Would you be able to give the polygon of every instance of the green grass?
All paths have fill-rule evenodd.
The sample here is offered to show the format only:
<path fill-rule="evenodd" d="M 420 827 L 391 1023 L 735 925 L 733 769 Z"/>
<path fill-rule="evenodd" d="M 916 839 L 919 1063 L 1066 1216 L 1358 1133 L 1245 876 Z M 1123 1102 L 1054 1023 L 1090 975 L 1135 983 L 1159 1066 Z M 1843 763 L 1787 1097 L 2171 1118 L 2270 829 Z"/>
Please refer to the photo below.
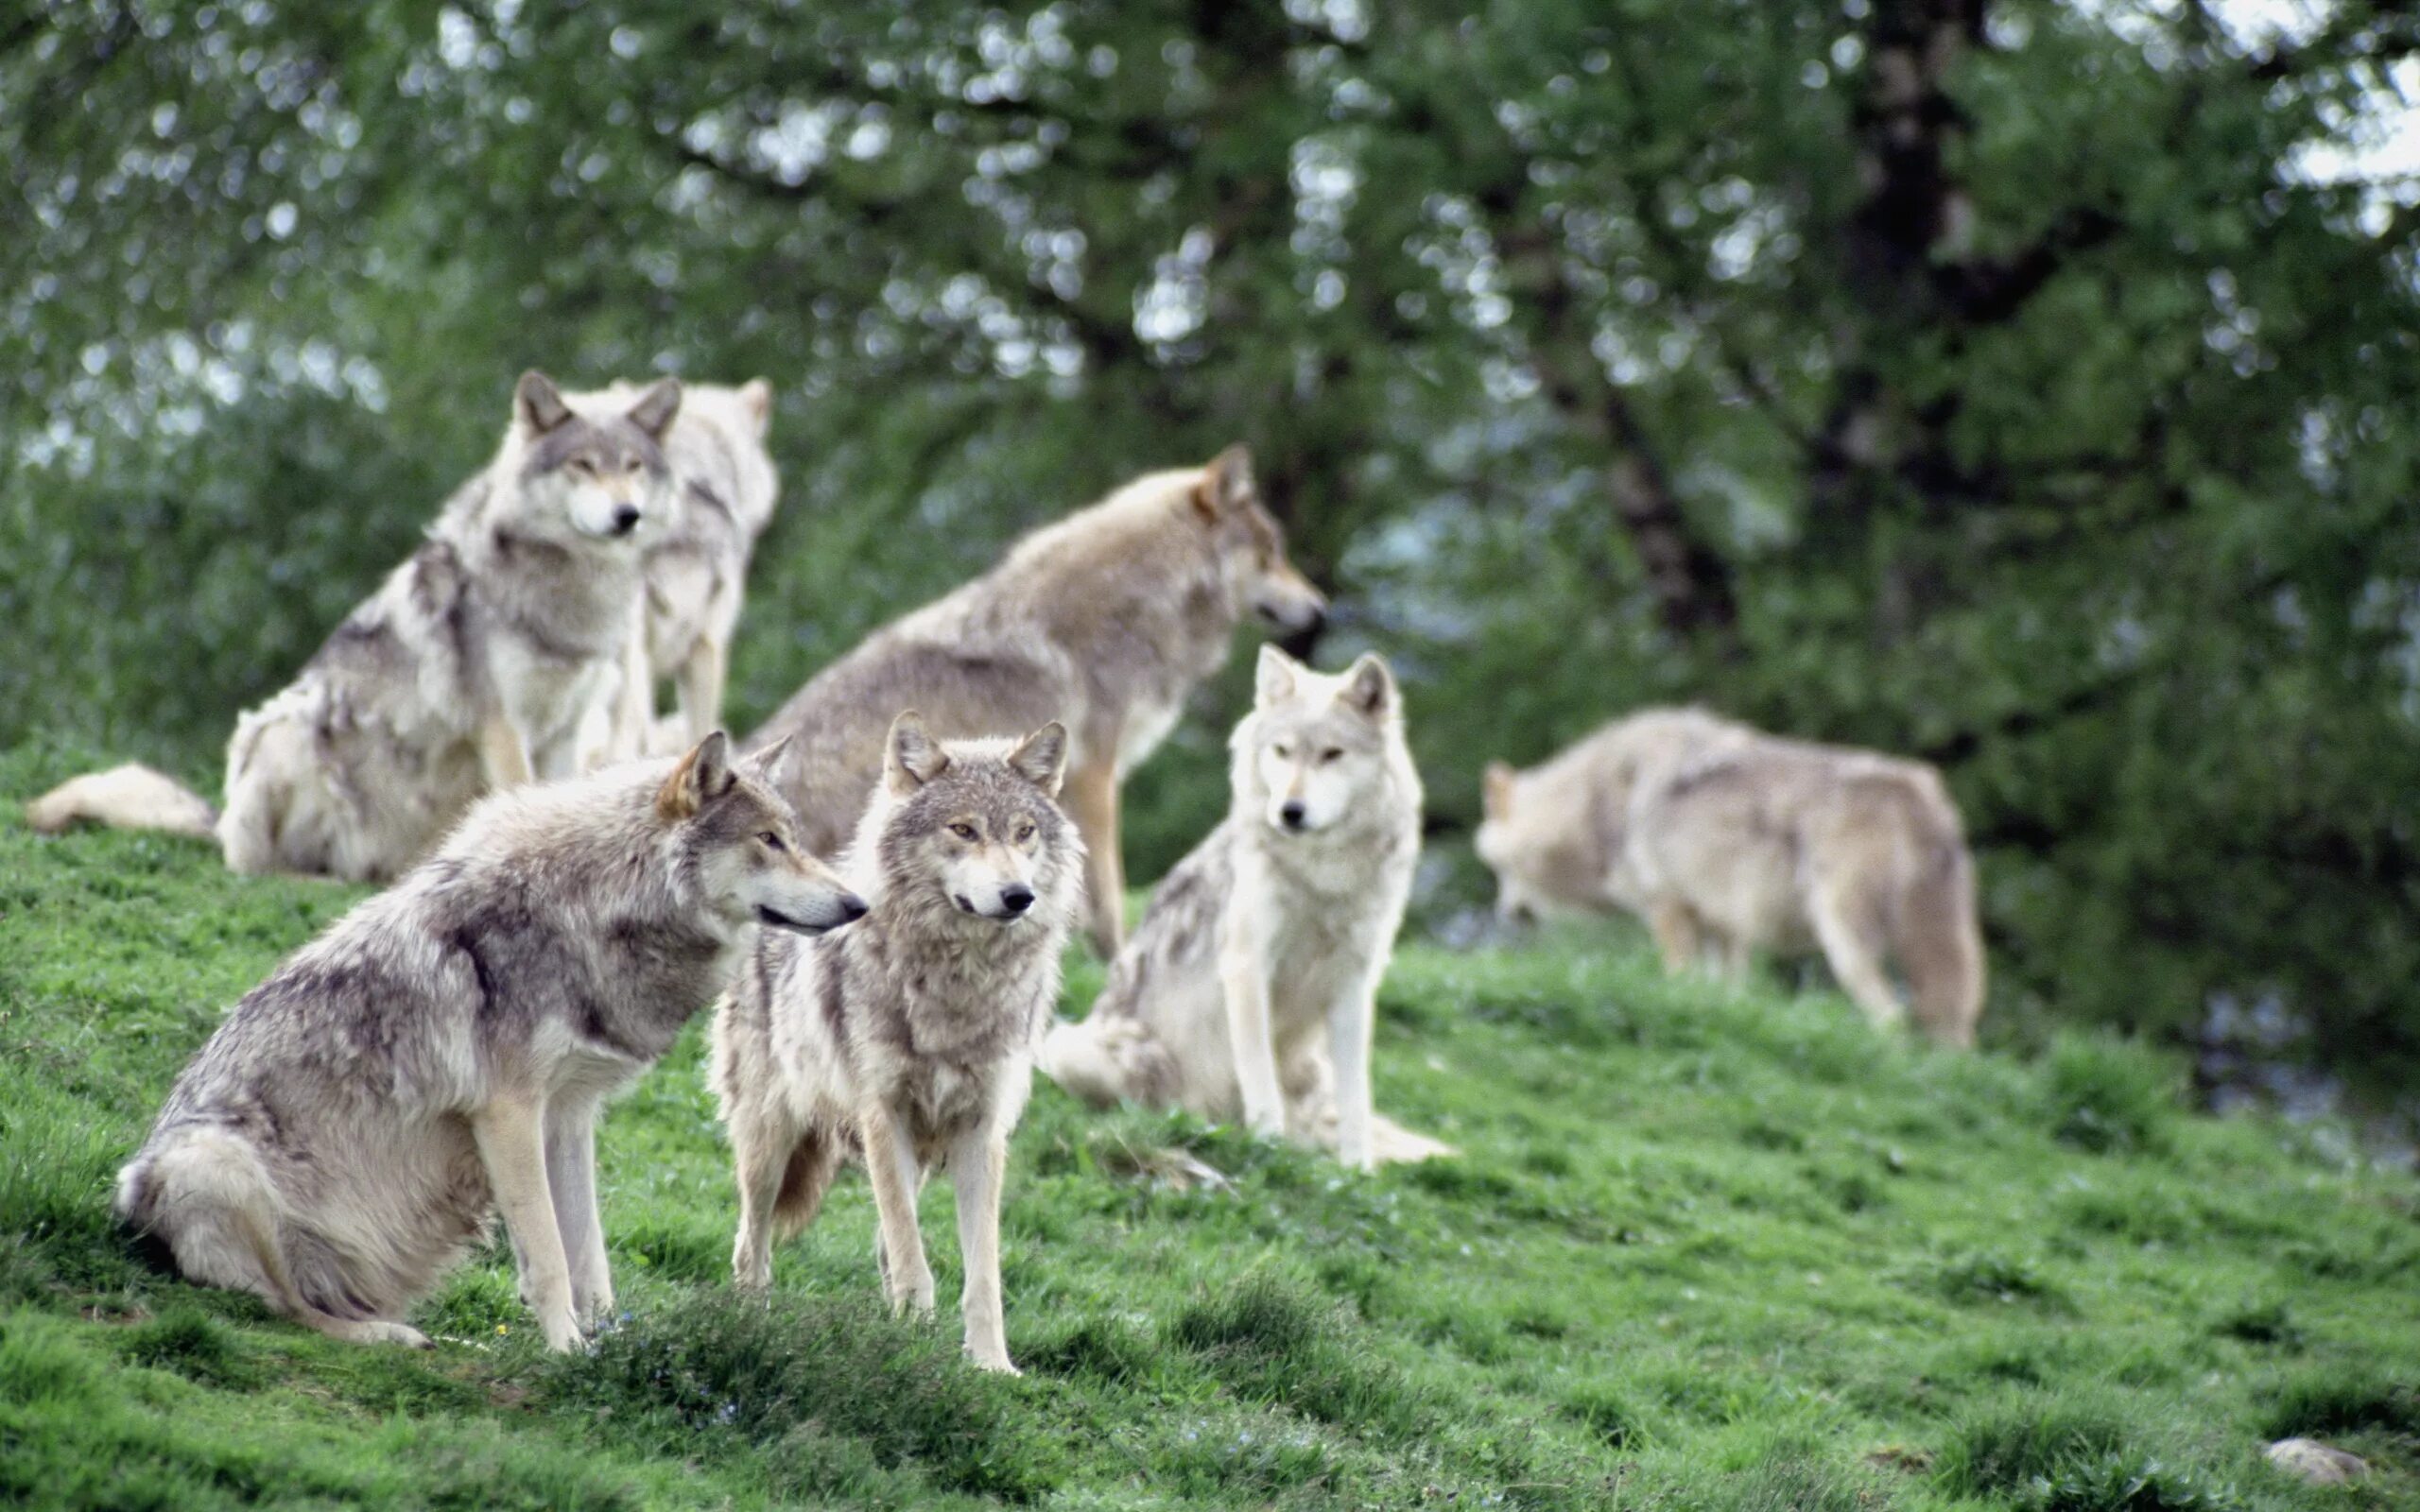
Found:
<path fill-rule="evenodd" d="M 0 1503 L 40 1507 L 1255 1506 L 1612 1507 L 1745 1512 L 2006 1507 L 2049 1512 L 2420 1505 L 2420 1200 L 2410 1176 L 2361 1169 L 2334 1133 L 2189 1113 L 2174 1065 L 2110 1039 L 2055 1034 L 2037 1057 L 1940 1055 L 1871 1034 L 1841 1000 L 1671 982 L 1617 937 L 1557 935 L 1521 953 L 1406 948 L 1385 991 L 1377 1084 L 1390 1113 L 1463 1146 L 1463 1160 L 1366 1177 L 1188 1120 L 1131 1112 L 1098 1118 L 1043 1086 L 1015 1143 L 1006 1220 L 1008 1326 L 1025 1380 L 982 1377 L 958 1357 L 952 1204 L 937 1185 L 925 1210 L 945 1305 L 935 1324 L 894 1321 L 877 1304 L 864 1183 L 846 1179 L 811 1235 L 779 1254 L 771 1305 L 735 1300 L 725 1280 L 733 1200 L 695 1033 L 607 1121 L 601 1157 L 613 1263 L 629 1317 L 582 1356 L 553 1359 L 535 1347 L 500 1246 L 454 1277 L 414 1317 L 442 1342 L 432 1353 L 338 1347 L 273 1319 L 253 1300 L 182 1285 L 150 1270 L 107 1219 L 108 1185 L 174 1075 L 228 1003 L 357 895 L 320 884 L 229 879 L 204 846 L 127 834 L 41 840 L 0 819 Z M 2357 1493 L 2299 1487 L 2258 1459 L 2262 1440 L 2294 1433 L 2345 1444 L 2379 1467 Z M 0 756 L 0 793 L 27 794 L 92 753 L 36 747 Z M 1073 971 L 1071 1008 L 1099 982 L 1089 962 Z"/>

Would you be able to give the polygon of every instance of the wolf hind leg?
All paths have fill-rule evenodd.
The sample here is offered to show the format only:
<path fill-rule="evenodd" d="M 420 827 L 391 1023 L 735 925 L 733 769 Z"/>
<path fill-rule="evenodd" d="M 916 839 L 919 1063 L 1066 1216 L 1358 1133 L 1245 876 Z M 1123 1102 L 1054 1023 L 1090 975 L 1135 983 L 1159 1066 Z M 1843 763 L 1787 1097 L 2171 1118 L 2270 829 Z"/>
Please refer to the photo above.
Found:
<path fill-rule="evenodd" d="M 1905 1020 L 1906 1010 L 1885 970 L 1882 933 L 1874 916 L 1877 912 L 1840 887 L 1819 889 L 1811 903 L 1810 919 L 1824 955 L 1836 979 L 1876 1028 L 1889 1030 L 1897 1028 Z"/>

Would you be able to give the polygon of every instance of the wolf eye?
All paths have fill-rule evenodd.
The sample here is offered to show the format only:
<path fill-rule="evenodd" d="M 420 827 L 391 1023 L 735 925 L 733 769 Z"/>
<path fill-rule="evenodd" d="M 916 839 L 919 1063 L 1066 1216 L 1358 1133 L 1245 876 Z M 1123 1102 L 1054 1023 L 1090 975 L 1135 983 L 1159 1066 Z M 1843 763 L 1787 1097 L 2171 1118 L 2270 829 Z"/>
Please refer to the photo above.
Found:
<path fill-rule="evenodd" d="M 1023 823 L 1017 828 L 1014 837 L 1017 843 L 1022 844 L 1033 838 L 1037 828 L 1031 821 Z"/>
<path fill-rule="evenodd" d="M 1322 751 L 1319 759 L 1322 764 L 1331 763 L 1340 759 L 1345 754 L 1341 747 L 1327 747 Z"/>
<path fill-rule="evenodd" d="M 643 464 L 639 458 L 632 457 L 626 460 L 624 471 L 629 474 L 636 474 L 642 470 Z"/>
<path fill-rule="evenodd" d="M 1292 750 L 1289 745 L 1281 742 L 1274 744 L 1271 747 L 1272 752 L 1279 760 L 1289 760 L 1292 756 Z"/>
<path fill-rule="evenodd" d="M 953 822 L 946 827 L 951 833 L 963 840 L 972 841 L 978 839 L 977 832 L 972 825 L 961 822 Z"/>
<path fill-rule="evenodd" d="M 779 835 L 773 832 L 768 831 L 759 833 L 756 838 L 769 850 L 777 853 L 786 851 L 786 847 Z"/>

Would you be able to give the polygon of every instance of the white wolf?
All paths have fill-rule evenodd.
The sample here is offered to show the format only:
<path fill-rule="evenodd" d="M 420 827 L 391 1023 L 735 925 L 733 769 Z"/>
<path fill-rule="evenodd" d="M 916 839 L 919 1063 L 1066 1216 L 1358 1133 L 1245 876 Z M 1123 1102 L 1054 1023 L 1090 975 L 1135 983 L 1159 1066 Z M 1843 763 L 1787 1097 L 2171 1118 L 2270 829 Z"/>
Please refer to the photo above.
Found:
<path fill-rule="evenodd" d="M 77 779 L 28 805 L 29 823 L 50 833 L 82 818 L 216 838 L 234 871 L 325 874 L 354 881 L 387 880 L 426 852 L 482 792 L 576 774 L 599 753 L 583 748 L 582 730 L 611 717 L 639 622 L 642 553 L 671 523 L 677 501 L 662 442 L 683 402 L 679 385 L 664 380 L 636 396 L 625 410 L 590 416 L 575 411 L 543 373 L 521 378 L 504 440 L 492 463 L 451 499 L 422 547 L 338 627 L 291 685 L 240 718 L 229 747 L 223 815 L 163 774 L 133 765 Z"/>
<path fill-rule="evenodd" d="M 115 1208 L 123 1221 L 165 1243 L 181 1271 L 196 1281 L 254 1292 L 286 1315 L 342 1340 L 426 1344 L 401 1317 L 501 1211 L 517 1250 L 523 1293 L 552 1348 L 568 1349 L 613 1300 L 596 1200 L 593 1130 L 602 1101 L 655 1064 L 689 1019 L 725 986 L 764 923 L 814 933 L 856 918 L 865 906 L 797 843 L 794 816 L 759 769 L 734 769 L 718 731 L 679 762 L 646 762 L 562 783 L 524 786 L 485 799 L 435 855 L 291 956 L 236 1005 L 176 1084 L 148 1139 L 119 1177 Z"/>
<path fill-rule="evenodd" d="M 1022 740 L 936 741 L 912 711 L 899 715 L 889 731 L 883 772 L 841 869 L 873 904 L 865 920 L 845 934 L 811 943 L 768 933 L 713 1020 L 713 1080 L 734 1147 L 742 1208 L 733 1263 L 739 1285 L 769 1285 L 770 1246 L 810 1223 L 845 1148 L 862 1149 L 879 1217 L 878 1260 L 893 1305 L 929 1311 L 935 1287 L 917 1226 L 916 1196 L 925 1170 L 942 1163 L 953 1177 L 964 1270 L 962 1315 L 966 1351 L 982 1367 L 1013 1372 L 1005 1343 L 998 1257 L 998 1211 L 1007 1143 L 1029 1094 L 1034 1044 L 1059 993 L 1062 952 L 1081 902 L 1083 844 L 1056 801 L 1070 747 L 1064 727 L 1053 721 Z"/>
<path fill-rule="evenodd" d="M 1984 998 L 1984 962 L 1972 867 L 1957 809 L 1939 773 L 1927 765 L 1862 750 L 1782 739 L 1694 709 L 1648 709 L 1614 722 L 1543 765 L 1522 773 L 1494 763 L 1485 773 L 1478 854 L 1497 874 L 1501 913 L 1621 908 L 1648 920 L 1670 970 L 1683 970 L 1709 954 L 1727 973 L 1744 973 L 1755 950 L 1822 954 L 1842 987 L 1878 1026 L 1895 1025 L 1908 1014 L 1885 967 L 1894 960 L 1906 976 L 1916 1026 L 1940 1044 L 1971 1047 Z"/>
<path fill-rule="evenodd" d="M 1376 997 L 1404 912 L 1420 848 L 1422 790 L 1405 738 L 1399 692 L 1383 660 L 1366 654 L 1340 677 L 1317 674 L 1272 646 L 1261 649 L 1254 709 L 1233 732 L 1233 809 L 1224 822 L 1165 878 L 1086 1022 L 1054 1027 L 1041 1055 L 1044 1072 L 1074 1094 L 1099 1105 L 1126 1098 L 1245 1121 L 1253 1131 L 1320 1143 L 1354 1168 L 1453 1152 L 1373 1113 L 1370 1071 Z"/>

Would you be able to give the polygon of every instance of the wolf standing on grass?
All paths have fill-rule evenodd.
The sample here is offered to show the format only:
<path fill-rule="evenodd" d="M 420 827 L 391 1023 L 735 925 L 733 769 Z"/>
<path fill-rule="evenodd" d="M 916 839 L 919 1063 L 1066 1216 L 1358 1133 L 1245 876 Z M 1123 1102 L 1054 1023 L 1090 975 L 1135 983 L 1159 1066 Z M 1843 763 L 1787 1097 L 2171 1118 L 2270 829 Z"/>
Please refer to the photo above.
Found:
<path fill-rule="evenodd" d="M 1106 957 L 1122 938 L 1123 879 L 1118 824 L 1118 782 L 1166 738 L 1192 688 L 1225 662 L 1236 626 L 1249 615 L 1282 632 L 1304 631 L 1320 622 L 1325 600 L 1287 560 L 1278 525 L 1260 504 L 1246 452 L 1232 446 L 1206 467 L 1153 473 L 1130 483 L 1104 501 L 1025 538 L 994 571 L 878 631 L 815 677 L 748 742 L 752 747 L 786 737 L 797 746 L 796 783 L 787 790 L 818 851 L 838 848 L 882 766 L 885 711 L 922 709 L 941 737 L 981 735 L 1063 718 L 1071 732 L 1064 803 L 1087 848 L 1092 939 Z"/>
<path fill-rule="evenodd" d="M 1210 1119 L 1241 1116 L 1253 1130 L 1326 1146 L 1351 1168 L 1452 1153 L 1448 1147 L 1394 1125 L 1372 1111 L 1371 1057 L 1376 998 L 1407 902 L 1420 848 L 1422 791 L 1405 737 L 1399 692 L 1383 660 L 1366 654 L 1341 676 L 1322 676 L 1268 645 L 1260 651 L 1255 707 L 1233 734 L 1232 814 L 1164 880 L 1086 1022 L 1054 1027 L 1042 1053 L 1042 1069 L 1069 1092 L 1099 1105 L 1124 1099 L 1183 1107 Z"/>
<path fill-rule="evenodd" d="M 1680 971 L 1709 954 L 1727 974 L 1744 974 L 1756 950 L 1822 954 L 1841 985 L 1878 1027 L 1894 1027 L 1910 1014 L 1927 1037 L 1949 1047 L 1971 1048 L 1984 996 L 1984 959 L 1976 905 L 1974 868 L 1955 804 L 1933 766 L 1877 753 L 1785 739 L 1693 709 L 1649 709 L 1614 722 L 1543 765 L 1521 773 L 1496 762 L 1486 770 L 1478 852 L 1497 874 L 1501 913 L 1622 908 L 1647 919 L 1669 970 Z M 1904 1005 L 1886 968 L 1894 960 L 1907 979 L 1910 1002 Z"/>
<path fill-rule="evenodd" d="M 448 503 L 426 541 L 337 628 L 291 685 L 240 718 L 229 747 L 223 815 L 168 777 L 136 764 L 77 779 L 27 806 L 33 828 L 57 833 L 79 818 L 217 838 L 231 869 L 385 881 L 424 853 L 481 793 L 582 770 L 581 728 L 613 710 L 639 621 L 642 551 L 669 525 L 677 501 L 661 444 L 683 402 L 679 385 L 663 380 L 619 409 L 591 417 L 573 410 L 549 378 L 533 370 L 518 381 L 510 426 L 494 460 Z"/>
<path fill-rule="evenodd" d="M 596 1197 L 594 1129 L 602 1101 L 655 1064 L 689 1019 L 725 986 L 762 924 L 812 934 L 854 919 L 865 906 L 799 844 L 792 814 L 759 771 L 732 768 L 719 731 L 681 760 L 621 766 L 581 781 L 514 788 L 477 806 L 441 850 L 388 891 L 363 902 L 242 998 L 177 1082 L 147 1143 L 119 1176 L 115 1209 L 123 1221 L 164 1242 L 188 1279 L 258 1294 L 281 1314 L 345 1341 L 427 1343 L 401 1318 L 501 1211 L 519 1260 L 522 1292 L 552 1349 L 569 1349 L 614 1303 Z"/>
<path fill-rule="evenodd" d="M 862 1150 L 878 1212 L 877 1261 L 893 1304 L 929 1312 L 935 1287 L 917 1225 L 916 1197 L 925 1169 L 947 1166 L 956 1190 L 963 1270 L 962 1315 L 966 1351 L 982 1367 L 1013 1372 L 1006 1349 L 998 1258 L 999 1200 L 1008 1143 L 1030 1091 L 1033 1045 L 1059 995 L 1062 954 L 1080 898 L 1083 846 L 1054 800 L 1067 764 L 1067 731 L 1054 721 L 1017 743 L 997 739 L 939 743 L 914 712 L 899 714 L 888 736 L 883 774 L 841 868 L 873 906 L 851 932 L 814 943 L 768 933 L 714 1017 L 711 1074 L 735 1153 L 742 1209 L 733 1261 L 736 1283 L 756 1289 L 770 1284 L 770 1245 L 810 1224 L 845 1149 Z"/>

